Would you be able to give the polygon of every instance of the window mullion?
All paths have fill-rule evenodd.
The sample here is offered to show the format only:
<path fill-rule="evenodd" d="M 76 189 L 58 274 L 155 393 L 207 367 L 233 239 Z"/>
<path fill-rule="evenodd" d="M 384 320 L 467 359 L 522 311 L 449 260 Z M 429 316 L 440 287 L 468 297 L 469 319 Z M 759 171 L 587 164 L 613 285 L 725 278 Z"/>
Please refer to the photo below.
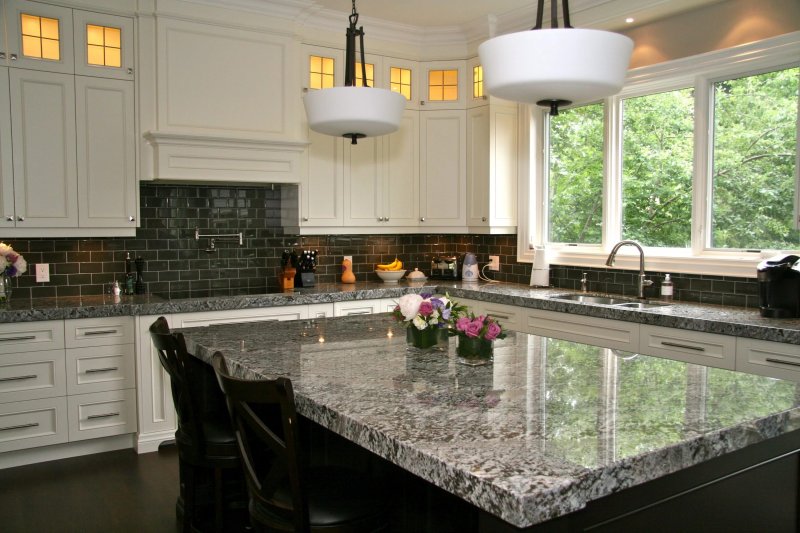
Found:
<path fill-rule="evenodd" d="M 709 248 L 711 243 L 711 218 L 712 186 L 711 179 L 713 135 L 713 119 L 711 85 L 706 77 L 698 77 L 695 82 L 694 103 L 695 107 L 694 122 L 694 152 L 692 206 L 692 229 L 691 244 L 693 256 L 699 255 Z"/>
<path fill-rule="evenodd" d="M 617 242 L 621 240 L 622 200 L 622 99 L 617 96 L 606 100 L 605 111 L 604 181 L 603 242 L 603 250 L 609 250 Z"/>

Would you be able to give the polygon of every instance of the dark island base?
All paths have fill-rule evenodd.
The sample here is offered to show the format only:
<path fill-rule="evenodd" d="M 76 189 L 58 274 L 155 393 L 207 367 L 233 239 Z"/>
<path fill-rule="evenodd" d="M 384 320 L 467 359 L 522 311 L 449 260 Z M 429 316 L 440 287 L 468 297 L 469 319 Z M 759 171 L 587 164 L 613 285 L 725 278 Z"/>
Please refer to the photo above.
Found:
<path fill-rule="evenodd" d="M 443 533 L 516 532 L 538 533 L 587 531 L 608 532 L 632 531 L 663 532 L 741 532 L 768 531 L 772 533 L 800 531 L 800 430 L 746 448 L 592 502 L 583 510 L 524 529 L 517 528 L 360 448 L 317 425 L 309 422 L 315 460 L 329 462 L 343 461 L 360 466 L 383 478 L 391 503 L 391 531 Z"/>

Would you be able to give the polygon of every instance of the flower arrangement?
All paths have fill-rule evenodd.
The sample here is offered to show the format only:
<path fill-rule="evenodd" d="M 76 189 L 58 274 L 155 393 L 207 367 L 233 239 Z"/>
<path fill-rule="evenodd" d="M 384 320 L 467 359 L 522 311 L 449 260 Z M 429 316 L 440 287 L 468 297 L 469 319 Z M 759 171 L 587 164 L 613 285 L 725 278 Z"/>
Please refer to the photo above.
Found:
<path fill-rule="evenodd" d="M 456 320 L 454 331 L 450 334 L 458 336 L 456 349 L 459 362 L 469 365 L 481 365 L 489 363 L 493 357 L 493 340 L 507 337 L 499 322 L 490 316 L 481 315 L 477 317 L 471 313 Z"/>
<path fill-rule="evenodd" d="M 431 294 L 424 293 L 422 294 L 408 294 L 399 298 L 398 303 L 393 312 L 394 318 L 407 327 L 407 339 L 409 343 L 418 348 L 430 348 L 445 340 L 447 331 L 453 321 L 461 317 L 466 311 L 466 307 L 459 304 L 447 296 L 435 296 Z"/>
<path fill-rule="evenodd" d="M 14 251 L 12 247 L 0 241 L 0 270 L 5 275 L 9 277 L 16 277 L 20 276 L 27 271 L 27 264 L 23 256 Z"/>

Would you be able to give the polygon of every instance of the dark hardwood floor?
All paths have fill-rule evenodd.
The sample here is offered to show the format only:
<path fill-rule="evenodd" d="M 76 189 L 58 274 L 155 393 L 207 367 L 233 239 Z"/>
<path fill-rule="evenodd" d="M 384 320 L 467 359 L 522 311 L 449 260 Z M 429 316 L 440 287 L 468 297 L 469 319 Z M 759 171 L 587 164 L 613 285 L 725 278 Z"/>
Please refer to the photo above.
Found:
<path fill-rule="evenodd" d="M 123 450 L 0 470 L 0 530 L 5 533 L 52 532 L 62 533 L 127 532 L 174 532 L 176 528 L 175 506 L 179 488 L 177 448 L 163 445 L 159 452 L 139 455 L 132 449 Z"/>

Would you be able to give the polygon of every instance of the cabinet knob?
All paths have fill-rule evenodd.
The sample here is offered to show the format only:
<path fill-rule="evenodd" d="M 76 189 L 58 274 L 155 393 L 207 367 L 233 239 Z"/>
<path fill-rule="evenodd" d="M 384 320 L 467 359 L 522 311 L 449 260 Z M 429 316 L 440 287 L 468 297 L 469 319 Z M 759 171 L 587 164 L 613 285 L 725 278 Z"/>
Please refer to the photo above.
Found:
<path fill-rule="evenodd" d="M 384 221 L 384 218 L 382 217 L 378 217 L 378 221 L 380 222 Z"/>
<path fill-rule="evenodd" d="M 482 217 L 482 221 L 485 222 L 487 221 L 487 218 L 486 217 Z"/>
<path fill-rule="evenodd" d="M 388 222 L 389 221 L 389 217 L 386 217 L 385 216 L 384 221 Z"/>
<path fill-rule="evenodd" d="M 134 216 L 129 216 L 129 222 L 134 222 L 136 220 Z"/>
<path fill-rule="evenodd" d="M 10 59 L 13 61 L 17 60 L 18 56 L 16 53 L 11 53 L 10 55 Z"/>
<path fill-rule="evenodd" d="M 420 100 L 420 105 L 424 106 L 426 102 L 424 100 Z"/>
<path fill-rule="evenodd" d="M 23 216 L 19 216 L 18 215 L 17 220 L 21 222 L 25 221 L 25 217 Z"/>
<path fill-rule="evenodd" d="M 307 222 L 308 220 L 309 222 L 309 217 L 303 217 L 303 221 Z"/>
<path fill-rule="evenodd" d="M 4 52 L 0 52 L 0 59 L 6 59 L 6 53 Z"/>
<path fill-rule="evenodd" d="M 133 75 L 134 71 L 134 69 L 129 67 L 129 68 L 126 69 L 127 74 L 129 75 Z"/>
<path fill-rule="evenodd" d="M 10 222 L 14 221 L 14 217 L 12 216 L 8 216 L 8 214 L 5 218 L 7 219 L 5 220 Z"/>
<path fill-rule="evenodd" d="M 425 222 L 425 217 L 421 217 L 420 220 L 421 222 Z"/>

